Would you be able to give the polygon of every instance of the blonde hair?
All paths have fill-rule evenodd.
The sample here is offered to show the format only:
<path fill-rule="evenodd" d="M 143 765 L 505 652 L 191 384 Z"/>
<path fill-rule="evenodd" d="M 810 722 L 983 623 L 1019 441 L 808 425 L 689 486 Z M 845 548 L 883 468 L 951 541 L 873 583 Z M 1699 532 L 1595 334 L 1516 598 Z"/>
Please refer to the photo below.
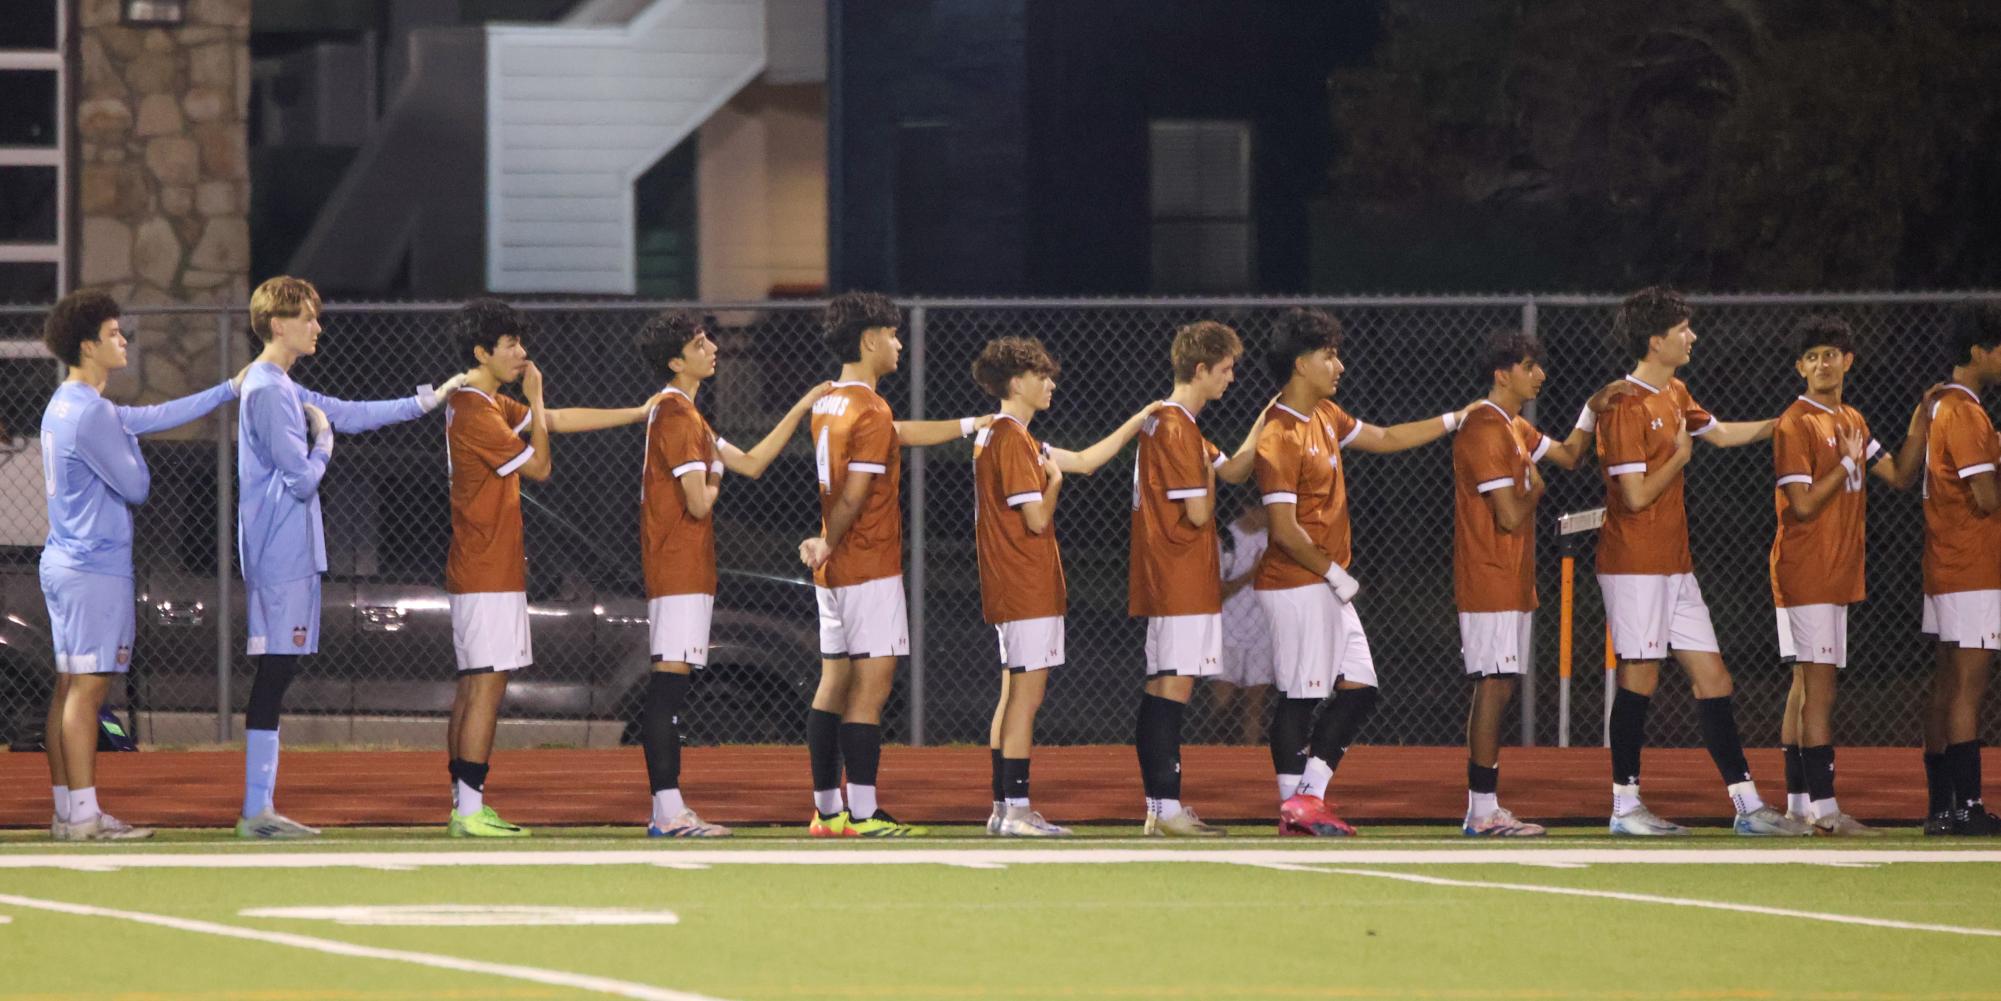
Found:
<path fill-rule="evenodd" d="M 1227 358 L 1235 358 L 1243 353 L 1243 344 L 1237 333 L 1230 326 L 1214 321 L 1199 321 L 1178 328 L 1171 349 L 1171 358 L 1175 382 L 1186 383 L 1193 379 L 1198 365 L 1206 365 L 1213 368 Z"/>
<path fill-rule="evenodd" d="M 274 318 L 291 318 L 301 316 L 309 307 L 316 316 L 321 310 L 322 300 L 316 288 L 306 279 L 282 275 L 267 279 L 252 292 L 249 305 L 250 325 L 249 335 L 253 351 L 259 351 L 271 338 L 270 322 Z"/>

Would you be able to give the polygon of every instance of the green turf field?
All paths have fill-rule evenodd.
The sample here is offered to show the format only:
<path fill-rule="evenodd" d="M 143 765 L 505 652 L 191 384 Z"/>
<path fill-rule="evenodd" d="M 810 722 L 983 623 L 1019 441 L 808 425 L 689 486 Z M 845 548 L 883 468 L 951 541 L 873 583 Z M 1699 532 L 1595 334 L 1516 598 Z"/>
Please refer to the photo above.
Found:
<path fill-rule="evenodd" d="M 1721 835 L 1638 844 L 1578 828 L 1536 842 L 1476 843 L 1447 828 L 1384 828 L 1348 841 L 1267 838 L 1262 826 L 1211 843 L 1145 841 L 1123 827 L 1062 843 L 994 841 L 970 829 L 902 843 L 812 842 L 791 831 L 751 831 L 731 842 L 650 842 L 630 830 L 547 830 L 524 842 L 452 842 L 434 831 L 344 829 L 308 845 L 241 844 L 216 832 L 172 832 L 140 845 L 54 845 L 32 832 L 0 832 L 0 998 L 255 1001 L 452 998 L 798 999 L 803 998 L 1492 998 L 2001 999 L 2001 846 L 1899 835 L 1867 841 L 1754 841 Z"/>

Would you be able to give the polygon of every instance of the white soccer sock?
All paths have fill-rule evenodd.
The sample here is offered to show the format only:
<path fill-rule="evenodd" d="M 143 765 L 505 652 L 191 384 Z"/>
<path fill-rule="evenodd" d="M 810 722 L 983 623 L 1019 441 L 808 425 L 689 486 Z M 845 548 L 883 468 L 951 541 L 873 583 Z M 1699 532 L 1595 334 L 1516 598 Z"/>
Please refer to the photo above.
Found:
<path fill-rule="evenodd" d="M 663 827 L 681 815 L 686 809 L 684 801 L 678 788 L 655 791 L 652 795 L 652 826 Z"/>
<path fill-rule="evenodd" d="M 1489 816 L 1498 810 L 1498 793 L 1477 793 L 1469 791 L 1468 817 L 1483 818 Z"/>
<path fill-rule="evenodd" d="M 1283 802 L 1295 795 L 1301 782 L 1302 776 L 1297 774 L 1281 774 L 1277 775 L 1279 798 Z"/>
<path fill-rule="evenodd" d="M 64 785 L 52 786 L 52 799 L 55 817 L 58 821 L 67 823 L 70 815 L 70 801 L 69 788 Z"/>
<path fill-rule="evenodd" d="M 70 802 L 69 814 L 71 823 L 78 824 L 87 823 L 97 818 L 101 813 L 94 787 L 79 789 L 72 789 L 69 794 Z"/>
<path fill-rule="evenodd" d="M 854 820 L 867 820 L 877 812 L 876 786 L 850 783 L 846 785 L 847 799 L 851 816 Z"/>
<path fill-rule="evenodd" d="M 815 790 L 813 796 L 816 811 L 823 816 L 832 816 L 844 810 L 844 804 L 841 791 L 837 788 L 829 790 Z"/>
<path fill-rule="evenodd" d="M 483 793 L 463 781 L 457 781 L 456 786 L 457 791 L 455 806 L 456 811 L 460 817 L 471 817 L 481 812 L 483 807 Z"/>
<path fill-rule="evenodd" d="M 1030 801 L 1027 797 L 1009 797 L 1005 799 L 1005 806 L 1011 811 L 1018 809 L 1024 811 L 1028 809 Z"/>
<path fill-rule="evenodd" d="M 1320 757 L 1309 757 L 1296 793 L 1324 799 L 1326 789 L 1331 780 L 1333 773 L 1332 767 Z"/>
<path fill-rule="evenodd" d="M 1806 793 L 1787 793 L 1787 813 L 1798 815 L 1808 815 L 1810 804 L 1810 795 Z"/>
<path fill-rule="evenodd" d="M 1640 808 L 1641 804 L 1638 784 L 1622 785 L 1614 783 L 1613 788 L 1613 816 L 1622 816 Z"/>
<path fill-rule="evenodd" d="M 1817 821 L 1833 818 L 1840 813 L 1837 799 L 1832 797 L 1822 800 L 1815 800 L 1810 803 L 1809 809 L 1811 818 Z"/>
<path fill-rule="evenodd" d="M 1727 792 L 1735 807 L 1738 814 L 1742 815 L 1752 813 L 1762 808 L 1764 804 L 1753 781 L 1745 781 L 1728 785 Z"/>
<path fill-rule="evenodd" d="M 1180 814 L 1183 809 L 1179 799 L 1159 799 L 1153 801 L 1155 814 L 1162 819 L 1169 819 Z"/>

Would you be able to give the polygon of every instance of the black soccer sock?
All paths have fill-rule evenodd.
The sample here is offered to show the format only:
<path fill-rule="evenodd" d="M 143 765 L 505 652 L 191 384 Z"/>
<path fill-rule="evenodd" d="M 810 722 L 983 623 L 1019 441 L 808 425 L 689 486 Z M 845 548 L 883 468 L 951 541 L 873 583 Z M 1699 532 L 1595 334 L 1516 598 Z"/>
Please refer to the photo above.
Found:
<path fill-rule="evenodd" d="M 1003 799 L 1026 801 L 1029 797 L 1030 758 L 1005 758 L 1003 762 Z"/>
<path fill-rule="evenodd" d="M 462 760 L 456 760 L 451 763 L 452 776 L 455 782 L 461 782 L 476 791 L 483 792 L 483 787 L 489 773 L 490 767 L 487 763 L 480 763 Z"/>
<path fill-rule="evenodd" d="M 1651 697 L 1622 688 L 1616 688 L 1610 718 L 1610 749 L 1614 784 L 1624 786 L 1637 785 L 1640 779 L 1642 752 L 1644 746 L 1647 717 L 1650 711 Z"/>
<path fill-rule="evenodd" d="M 1800 750 L 1804 781 L 1809 798 L 1815 802 L 1835 798 L 1835 748 L 1831 745 L 1806 746 Z"/>
<path fill-rule="evenodd" d="M 1731 695 L 1697 700 L 1699 727 L 1704 745 L 1726 785 L 1749 781 L 1751 777 L 1734 716 L 1734 699 Z"/>
<path fill-rule="evenodd" d="M 1490 767 L 1479 765 L 1469 759 L 1467 768 L 1468 788 L 1470 792 L 1477 794 L 1496 794 L 1498 789 L 1498 766 Z"/>
<path fill-rule="evenodd" d="M 1933 814 L 1954 810 L 1954 791 L 1951 773 L 1946 763 L 1946 755 L 1942 752 L 1925 752 L 1922 756 L 1926 775 L 1928 796 L 1928 813 Z"/>
<path fill-rule="evenodd" d="M 278 730 L 284 696 L 296 673 L 301 657 L 290 655 L 266 655 L 258 656 L 246 712 L 246 730 Z"/>
<path fill-rule="evenodd" d="M 995 747 L 991 752 L 992 786 L 992 799 L 997 802 L 1005 799 L 1005 792 L 1003 764 L 1004 759 L 1002 751 Z"/>
<path fill-rule="evenodd" d="M 1180 730 L 1184 708 L 1183 703 L 1146 693 L 1142 699 L 1136 741 L 1146 795 L 1150 799 L 1180 799 Z"/>
<path fill-rule="evenodd" d="M 1799 744 L 1784 744 L 1782 747 L 1787 795 L 1807 794 L 1809 792 L 1802 749 Z"/>
<path fill-rule="evenodd" d="M 1948 745 L 1945 750 L 1946 768 L 1951 777 L 1953 789 L 1953 810 L 1966 810 L 1982 806 L 1983 802 L 1982 784 L 1981 741 L 1973 740 Z"/>
<path fill-rule="evenodd" d="M 1331 770 L 1338 769 L 1339 763 L 1370 717 L 1379 698 L 1379 690 L 1374 687 L 1339 689 L 1323 703 L 1313 725 L 1310 741 L 1311 755 L 1325 761 Z"/>
<path fill-rule="evenodd" d="M 658 670 L 650 676 L 641 723 L 643 747 L 650 786 L 653 792 L 678 788 L 682 740 L 681 718 L 692 676 Z"/>
<path fill-rule="evenodd" d="M 847 779 L 850 784 L 873 787 L 877 782 L 881 743 L 881 728 L 879 724 L 841 723 L 838 728 L 838 739 L 841 756 L 846 765 Z"/>
<path fill-rule="evenodd" d="M 1303 773 L 1314 714 L 1320 700 L 1286 698 L 1279 702 L 1269 726 L 1268 737 L 1274 769 L 1277 774 L 1297 776 Z"/>
<path fill-rule="evenodd" d="M 809 710 L 806 732 L 813 788 L 817 792 L 836 791 L 840 789 L 842 764 L 839 738 L 840 718 L 839 714 L 815 708 Z"/>

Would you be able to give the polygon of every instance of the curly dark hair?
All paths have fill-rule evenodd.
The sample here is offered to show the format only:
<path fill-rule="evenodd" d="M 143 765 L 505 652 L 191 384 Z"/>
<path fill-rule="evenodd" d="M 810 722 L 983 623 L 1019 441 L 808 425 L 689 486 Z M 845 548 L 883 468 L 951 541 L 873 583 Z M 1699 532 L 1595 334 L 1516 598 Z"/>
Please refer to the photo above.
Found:
<path fill-rule="evenodd" d="M 1193 380 L 1197 366 L 1217 367 L 1224 359 L 1239 357 L 1243 351 L 1243 344 L 1236 331 L 1227 325 L 1214 321 L 1197 321 L 1177 328 L 1171 349 L 1171 358 L 1174 380 L 1180 384 Z"/>
<path fill-rule="evenodd" d="M 1523 362 L 1544 363 L 1545 355 L 1543 345 L 1535 336 L 1516 329 L 1506 329 L 1490 334 L 1477 375 L 1478 379 L 1485 384 L 1491 385 L 1495 373 Z"/>
<path fill-rule="evenodd" d="M 1844 319 L 1830 315 L 1818 315 L 1807 317 L 1796 323 L 1791 332 L 1794 359 L 1800 358 L 1813 348 L 1827 346 L 1851 355 L 1855 352 L 1852 327 Z"/>
<path fill-rule="evenodd" d="M 1651 338 L 1664 335 L 1692 316 L 1692 310 L 1680 292 L 1665 286 L 1652 286 L 1640 290 L 1628 296 L 1621 304 L 1616 314 L 1613 331 L 1614 341 L 1624 348 L 1632 362 L 1643 360 L 1649 352 Z"/>
<path fill-rule="evenodd" d="M 702 320 L 691 312 L 670 310 L 661 312 L 648 320 L 635 336 L 633 342 L 643 362 L 656 379 L 664 383 L 673 379 L 674 375 L 670 362 L 681 357 L 687 345 L 706 330 Z"/>
<path fill-rule="evenodd" d="M 833 298 L 825 308 L 823 337 L 830 351 L 844 364 L 859 361 L 861 357 L 861 340 L 867 330 L 884 327 L 893 328 L 900 326 L 902 319 L 899 309 L 889 297 L 880 293 L 855 291 L 844 293 Z"/>
<path fill-rule="evenodd" d="M 96 341 L 104 322 L 120 318 L 121 311 L 116 302 L 105 292 L 93 290 L 79 290 L 66 295 L 52 308 L 44 324 L 43 342 L 48 351 L 67 366 L 74 367 L 80 363 L 81 346 L 85 341 Z"/>
<path fill-rule="evenodd" d="M 1011 379 L 1024 374 L 1039 374 L 1054 377 L 1059 373 L 1061 367 L 1038 338 L 1010 336 L 988 341 L 970 365 L 972 378 L 982 391 L 999 400 L 1007 398 Z"/>
<path fill-rule="evenodd" d="M 1968 301 L 1954 307 L 1944 336 L 1949 365 L 1967 365 L 1973 362 L 1972 352 L 1975 346 L 1989 351 L 2001 345 L 2001 303 Z"/>
<path fill-rule="evenodd" d="M 525 343 L 535 328 L 528 317 L 504 301 L 489 297 L 479 297 L 467 301 L 451 320 L 451 333 L 458 352 L 467 365 L 479 364 L 474 352 L 475 347 L 484 349 L 491 354 L 503 337 L 513 336 Z"/>
<path fill-rule="evenodd" d="M 1290 380 L 1296 360 L 1302 356 L 1322 350 L 1339 350 L 1343 341 L 1343 330 L 1338 318 L 1323 310 L 1294 307 L 1289 309 L 1276 321 L 1265 359 L 1270 374 L 1277 383 L 1282 384 Z"/>

